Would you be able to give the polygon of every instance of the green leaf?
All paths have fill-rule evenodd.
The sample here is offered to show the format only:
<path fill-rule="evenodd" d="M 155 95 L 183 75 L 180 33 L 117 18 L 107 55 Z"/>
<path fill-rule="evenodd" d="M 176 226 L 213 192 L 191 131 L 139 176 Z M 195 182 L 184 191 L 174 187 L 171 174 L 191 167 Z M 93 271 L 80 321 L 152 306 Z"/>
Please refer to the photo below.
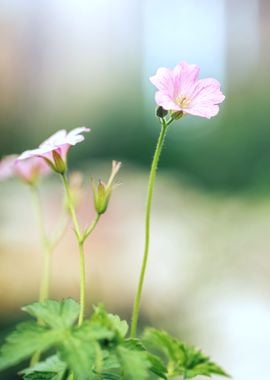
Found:
<path fill-rule="evenodd" d="M 40 372 L 41 371 L 35 371 L 37 372 L 33 372 L 28 375 L 26 375 L 22 378 L 25 380 L 56 380 L 59 378 L 55 377 L 58 375 L 57 374 L 53 372 L 48 372 L 44 371 Z M 60 380 L 63 378 L 61 376 Z"/>
<path fill-rule="evenodd" d="M 116 369 L 120 368 L 120 365 L 119 360 L 116 354 L 115 350 L 114 350 L 111 352 L 103 350 L 103 371 L 105 371 L 111 369 Z"/>
<path fill-rule="evenodd" d="M 92 321 L 85 321 L 82 326 L 74 328 L 71 332 L 65 335 L 65 339 L 58 345 L 60 356 L 68 365 L 70 369 L 74 372 L 78 379 L 91 379 L 90 375 L 95 368 L 99 368 L 101 363 L 103 362 L 103 354 L 98 343 L 99 340 L 108 340 L 108 341 L 114 337 L 114 333 L 107 328 L 107 327 Z"/>
<path fill-rule="evenodd" d="M 96 344 L 94 341 L 90 341 L 86 342 L 76 338 L 71 335 L 62 344 L 59 348 L 59 352 L 61 359 L 65 361 L 70 369 L 72 370 L 79 380 L 87 380 L 91 378 L 89 374 L 93 371 L 95 364 L 96 348 Z"/>
<path fill-rule="evenodd" d="M 41 326 L 34 322 L 24 322 L 17 325 L 16 330 L 9 335 L 6 339 L 5 343 L 2 347 L 0 353 L 0 370 L 2 370 L 18 363 L 34 354 L 35 352 L 47 350 L 61 338 L 58 330 L 48 330 L 45 326 Z"/>
<path fill-rule="evenodd" d="M 174 338 L 164 331 L 151 328 L 145 331 L 143 338 L 143 342 L 155 352 L 161 353 L 162 357 L 166 364 L 167 370 L 167 377 L 170 378 L 179 375 L 184 375 L 187 380 L 196 377 L 194 376 L 202 375 L 211 377 L 214 374 L 229 377 L 229 375 L 217 364 L 211 361 L 212 360 L 197 348 L 186 344 Z"/>
<path fill-rule="evenodd" d="M 167 379 L 167 374 L 166 376 L 167 370 L 167 368 L 166 367 L 160 358 L 157 356 L 147 352 L 147 358 L 151 365 L 150 368 L 151 372 L 152 372 L 160 377 L 158 378 Z"/>
<path fill-rule="evenodd" d="M 57 346 L 58 342 L 64 341 L 67 333 L 68 335 L 71 331 L 71 326 L 77 318 L 79 313 L 79 305 L 74 301 L 70 299 L 59 301 L 48 300 L 44 302 L 31 304 L 22 309 L 39 320 L 38 321 L 32 322 L 26 322 L 19 324 L 14 332 L 13 332 L 7 337 L 6 342 L 1 349 L 0 354 L 0 370 L 1 370 L 18 363 L 31 356 L 37 351 L 41 352 L 46 350 L 54 345 Z"/>
<path fill-rule="evenodd" d="M 118 334 L 120 338 L 124 338 L 128 330 L 128 325 L 126 321 L 125 320 L 121 320 L 119 316 L 109 313 L 108 314 L 102 305 L 98 306 L 94 307 L 94 313 L 91 318 L 92 323 L 93 322 L 97 322 L 107 327 Z"/>
<path fill-rule="evenodd" d="M 58 380 L 62 380 L 67 368 L 66 363 L 60 360 L 58 356 L 57 355 L 53 355 L 42 362 L 40 362 L 31 367 L 24 370 L 20 373 L 24 374 L 24 378 L 25 380 L 32 379 L 39 379 Z"/>
<path fill-rule="evenodd" d="M 125 380 L 139 380 L 137 379 L 143 380 L 149 378 L 149 372 L 150 364 L 148 360 L 146 352 L 140 351 L 131 350 L 126 348 L 120 345 L 117 349 L 119 360 L 121 364 L 121 368 L 123 371 Z"/>
<path fill-rule="evenodd" d="M 73 325 L 79 315 L 80 307 L 78 303 L 72 299 L 65 299 L 60 301 L 51 300 L 47 300 L 43 302 L 37 302 L 24 307 L 22 309 L 32 316 L 40 320 L 45 324 L 51 327 L 69 327 Z"/>
<path fill-rule="evenodd" d="M 122 344 L 122 346 L 127 348 L 130 350 L 134 350 L 138 351 L 145 352 L 149 365 L 150 370 L 157 375 L 162 378 L 165 379 L 167 378 L 166 375 L 167 370 L 162 361 L 159 357 L 148 352 L 146 350 L 143 344 L 139 339 L 130 338 L 125 340 Z"/>
<path fill-rule="evenodd" d="M 104 326 L 100 323 L 93 321 L 85 321 L 82 325 L 81 327 L 77 328 L 74 329 L 75 333 L 78 338 L 85 339 L 98 340 L 96 341 L 108 339 L 109 340 L 113 339 L 115 335 L 115 333 L 108 328 L 109 327 Z"/>

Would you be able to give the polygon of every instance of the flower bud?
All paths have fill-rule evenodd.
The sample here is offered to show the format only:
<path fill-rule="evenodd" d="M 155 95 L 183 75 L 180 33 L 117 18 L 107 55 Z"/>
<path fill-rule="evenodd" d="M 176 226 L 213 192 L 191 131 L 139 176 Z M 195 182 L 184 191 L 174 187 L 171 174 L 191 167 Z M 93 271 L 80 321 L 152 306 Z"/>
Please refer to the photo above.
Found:
<path fill-rule="evenodd" d="M 93 185 L 94 193 L 94 202 L 96 211 L 99 215 L 103 214 L 106 210 L 108 206 L 109 200 L 111 193 L 111 191 L 107 191 L 106 186 L 106 184 L 102 181 L 100 179 L 97 185 L 95 184 Z"/>
<path fill-rule="evenodd" d="M 156 116 L 160 118 L 164 118 L 168 113 L 169 112 L 162 107 L 163 106 L 158 106 L 156 109 Z"/>
<path fill-rule="evenodd" d="M 172 112 L 171 115 L 172 119 L 177 120 L 178 120 L 184 115 L 183 111 L 174 111 L 176 112 Z"/>
<path fill-rule="evenodd" d="M 61 174 L 65 173 L 66 169 L 66 165 L 60 154 L 55 150 L 53 150 L 52 153 L 54 162 L 52 166 L 53 170 Z"/>
<path fill-rule="evenodd" d="M 115 186 L 114 183 L 114 179 L 121 166 L 120 162 L 113 161 L 112 164 L 112 169 L 110 177 L 107 183 L 102 182 L 100 179 L 97 185 L 93 180 L 92 184 L 94 196 L 94 203 L 96 211 L 99 215 L 104 214 L 107 209 L 111 195 L 112 192 Z"/>

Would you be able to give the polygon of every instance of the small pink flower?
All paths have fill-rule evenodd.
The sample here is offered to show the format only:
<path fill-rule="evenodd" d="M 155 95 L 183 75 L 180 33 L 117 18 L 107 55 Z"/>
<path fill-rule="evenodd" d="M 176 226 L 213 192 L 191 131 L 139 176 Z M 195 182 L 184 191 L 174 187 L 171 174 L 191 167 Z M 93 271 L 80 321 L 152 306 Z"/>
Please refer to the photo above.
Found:
<path fill-rule="evenodd" d="M 39 146 L 37 149 L 29 150 L 22 153 L 18 158 L 18 160 L 23 160 L 32 157 L 40 157 L 44 159 L 53 169 L 60 173 L 65 171 L 66 162 L 67 154 L 71 146 L 73 146 L 80 142 L 84 141 L 84 136 L 80 134 L 91 130 L 85 127 L 84 127 L 80 127 L 72 130 L 73 131 L 68 132 L 65 130 L 61 130 L 57 132 L 50 137 L 41 144 Z"/>
<path fill-rule="evenodd" d="M 14 176 L 29 184 L 35 183 L 41 175 L 48 173 L 50 170 L 48 166 L 41 158 L 35 157 L 30 158 L 22 161 L 17 161 L 18 155 L 9 155 L 5 157 L 0 161 L 0 181 L 7 179 Z"/>
<path fill-rule="evenodd" d="M 207 118 L 210 118 L 216 115 L 219 111 L 219 105 L 225 98 L 220 89 L 220 84 L 216 79 L 210 78 L 198 80 L 199 70 L 199 66 L 182 62 L 172 69 L 166 68 L 159 68 L 155 76 L 150 77 L 150 81 L 156 86 L 158 90 L 155 96 L 156 103 L 164 109 L 169 111 L 178 112 L 183 112 L 183 114 L 190 114 Z"/>

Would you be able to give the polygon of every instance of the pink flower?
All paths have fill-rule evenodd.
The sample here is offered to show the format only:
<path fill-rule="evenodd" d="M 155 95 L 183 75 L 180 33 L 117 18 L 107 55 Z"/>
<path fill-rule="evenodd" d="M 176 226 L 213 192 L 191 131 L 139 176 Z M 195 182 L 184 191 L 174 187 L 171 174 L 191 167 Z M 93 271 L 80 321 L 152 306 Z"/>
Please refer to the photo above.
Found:
<path fill-rule="evenodd" d="M 50 170 L 48 166 L 43 160 L 37 157 L 33 157 L 29 159 L 22 161 L 17 160 L 18 155 L 9 155 L 5 157 L 0 161 L 0 181 L 7 179 L 14 176 L 29 184 L 33 184 L 37 181 L 40 176 L 49 172 Z"/>
<path fill-rule="evenodd" d="M 61 173 L 65 171 L 67 154 L 71 146 L 73 146 L 80 142 L 84 141 L 84 136 L 80 134 L 91 130 L 85 127 L 80 127 L 72 130 L 73 131 L 68 132 L 65 130 L 61 130 L 57 132 L 50 137 L 41 144 L 39 146 L 37 149 L 29 150 L 22 153 L 18 158 L 18 160 L 23 160 L 32 157 L 40 157 L 44 159 L 54 170 Z"/>
<path fill-rule="evenodd" d="M 183 112 L 183 114 L 190 114 L 207 118 L 211 118 L 217 114 L 219 110 L 219 105 L 225 98 L 220 89 L 220 84 L 216 79 L 210 78 L 198 80 L 199 70 L 199 66 L 182 62 L 172 69 L 166 68 L 159 68 L 154 76 L 150 77 L 150 81 L 156 86 L 158 90 L 155 96 L 156 103 L 164 109 L 169 111 L 178 112 Z"/>

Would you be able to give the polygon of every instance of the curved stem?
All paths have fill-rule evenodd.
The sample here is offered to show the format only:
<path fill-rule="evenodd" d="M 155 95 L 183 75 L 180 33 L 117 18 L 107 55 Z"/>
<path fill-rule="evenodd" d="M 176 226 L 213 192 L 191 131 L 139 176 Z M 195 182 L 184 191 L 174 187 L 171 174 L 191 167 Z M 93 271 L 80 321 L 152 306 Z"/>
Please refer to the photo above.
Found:
<path fill-rule="evenodd" d="M 152 162 L 149 179 L 146 205 L 145 224 L 145 240 L 144 253 L 140 275 L 135 299 L 134 303 L 132 317 L 131 330 L 130 337 L 136 337 L 137 326 L 142 292 L 143 286 L 148 257 L 150 237 L 150 220 L 152 200 L 154 183 L 158 164 L 163 145 L 165 138 L 168 125 L 165 119 L 162 119 L 162 123 L 161 130 Z"/>
<path fill-rule="evenodd" d="M 100 215 L 97 214 L 95 218 L 85 232 L 81 232 L 76 213 L 69 186 L 68 181 L 65 174 L 62 174 L 62 177 L 67 198 L 68 206 L 73 223 L 78 245 L 80 258 L 80 310 L 78 322 L 78 326 L 81 326 L 84 318 L 85 311 L 86 287 L 85 264 L 84 247 L 84 243 L 86 239 L 93 231 L 99 221 Z"/>
<path fill-rule="evenodd" d="M 83 236 L 83 240 L 87 240 L 85 239 L 92 233 L 96 226 L 99 220 L 101 215 L 99 214 L 97 214 L 95 218 L 89 226 L 85 231 Z"/>

